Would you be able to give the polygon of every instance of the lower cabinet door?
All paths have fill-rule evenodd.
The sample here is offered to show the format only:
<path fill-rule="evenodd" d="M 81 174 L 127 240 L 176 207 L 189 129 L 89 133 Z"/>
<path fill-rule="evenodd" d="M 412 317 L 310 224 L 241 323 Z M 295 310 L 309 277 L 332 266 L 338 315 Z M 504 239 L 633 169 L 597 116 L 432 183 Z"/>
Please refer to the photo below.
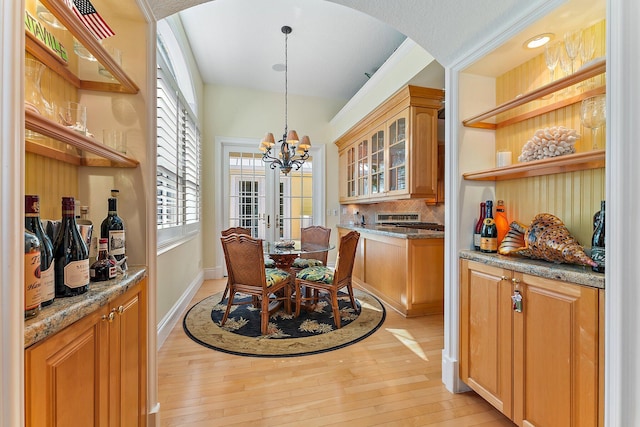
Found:
<path fill-rule="evenodd" d="M 460 378 L 482 397 L 507 416 L 512 417 L 512 315 L 511 292 L 511 271 L 466 260 L 461 260 L 460 331 Z"/>
<path fill-rule="evenodd" d="M 515 284 L 522 294 L 522 312 L 514 312 L 514 420 L 518 425 L 545 427 L 564 426 L 584 427 L 597 426 L 599 403 L 598 397 L 599 317 L 598 289 L 581 286 L 514 272 Z"/>
<path fill-rule="evenodd" d="M 108 335 L 108 323 L 100 318 L 107 312 L 106 308 L 91 314 L 49 338 L 25 350 L 25 409 L 26 425 L 31 427 L 50 426 L 62 427 L 93 426 L 106 427 L 108 423 L 108 392 L 109 382 L 108 349 L 106 344 Z"/>
<path fill-rule="evenodd" d="M 111 426 L 144 426 L 146 419 L 144 410 L 146 406 L 146 319 L 144 290 L 147 288 L 140 283 L 112 302 L 111 308 L 115 315 L 110 328 L 110 398 Z"/>

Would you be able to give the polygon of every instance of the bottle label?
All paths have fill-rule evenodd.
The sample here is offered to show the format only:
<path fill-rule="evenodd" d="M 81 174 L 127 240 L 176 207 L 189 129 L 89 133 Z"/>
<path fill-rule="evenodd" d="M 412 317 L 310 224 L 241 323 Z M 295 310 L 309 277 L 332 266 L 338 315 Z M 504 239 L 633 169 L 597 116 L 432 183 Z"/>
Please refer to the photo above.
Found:
<path fill-rule="evenodd" d="M 481 234 L 479 233 L 474 233 L 473 237 L 474 247 L 480 247 L 481 238 Z"/>
<path fill-rule="evenodd" d="M 109 230 L 109 255 L 125 255 L 125 230 Z"/>
<path fill-rule="evenodd" d="M 482 251 L 491 252 L 497 252 L 497 238 L 495 237 L 481 237 L 480 247 Z"/>
<path fill-rule="evenodd" d="M 484 224 L 488 226 L 493 226 L 491 225 L 495 224 L 495 220 L 492 218 L 487 218 L 484 220 Z"/>
<path fill-rule="evenodd" d="M 72 289 L 77 288 L 88 285 L 90 280 L 89 275 L 89 262 L 88 258 L 83 260 L 69 262 L 64 268 L 64 285 Z"/>
<path fill-rule="evenodd" d="M 600 266 L 604 267 L 605 263 L 605 248 L 603 247 L 592 247 L 591 250 L 591 258 Z"/>
<path fill-rule="evenodd" d="M 26 253 L 24 260 L 24 272 L 25 294 L 25 311 L 36 309 L 40 304 L 42 300 L 41 288 L 40 261 L 40 251 Z"/>
<path fill-rule="evenodd" d="M 41 271 L 41 283 L 42 301 L 49 301 L 55 298 L 55 269 L 54 265 L 56 260 L 52 260 L 52 261 L 48 269 Z"/>

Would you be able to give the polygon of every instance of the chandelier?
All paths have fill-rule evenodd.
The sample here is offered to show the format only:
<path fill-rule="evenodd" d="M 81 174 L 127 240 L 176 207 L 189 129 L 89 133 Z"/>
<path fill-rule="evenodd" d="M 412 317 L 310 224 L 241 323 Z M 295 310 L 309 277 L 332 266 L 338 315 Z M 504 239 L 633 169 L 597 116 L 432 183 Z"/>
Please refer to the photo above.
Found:
<path fill-rule="evenodd" d="M 287 50 L 288 36 L 292 31 L 292 27 L 284 26 L 280 29 L 285 36 L 285 125 L 282 139 L 278 141 L 280 145 L 279 151 L 276 155 L 275 141 L 273 133 L 268 132 L 260 143 L 259 148 L 263 153 L 263 161 L 268 164 L 272 170 L 278 167 L 286 175 L 294 168 L 298 171 L 309 155 L 308 151 L 311 146 L 310 140 L 308 136 L 304 136 L 300 140 L 295 130 L 288 130 L 287 116 L 288 108 L 288 54 Z"/>

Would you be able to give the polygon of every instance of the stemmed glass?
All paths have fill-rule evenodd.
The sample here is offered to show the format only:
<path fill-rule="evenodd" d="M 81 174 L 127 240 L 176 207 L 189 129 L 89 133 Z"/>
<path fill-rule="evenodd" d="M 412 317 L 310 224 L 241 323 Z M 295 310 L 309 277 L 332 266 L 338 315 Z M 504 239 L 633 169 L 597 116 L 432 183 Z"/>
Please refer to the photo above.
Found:
<path fill-rule="evenodd" d="M 550 82 L 554 82 L 555 67 L 556 69 L 559 59 L 561 46 L 559 42 L 554 43 L 545 45 L 545 57 L 546 65 L 549 70 L 550 74 Z"/>
<path fill-rule="evenodd" d="M 591 60 L 594 54 L 595 50 L 595 36 L 593 28 L 589 28 L 584 31 L 582 35 L 582 43 L 580 51 L 580 56 L 583 66 Z"/>
<path fill-rule="evenodd" d="M 565 48 L 567 55 L 571 61 L 571 73 L 575 72 L 575 60 L 578 56 L 580 52 L 582 44 L 581 30 L 573 30 L 575 31 L 568 32 L 564 34 L 564 38 Z"/>
<path fill-rule="evenodd" d="M 583 100 L 581 106 L 581 121 L 583 126 L 591 129 L 592 135 L 592 147 L 594 150 L 598 149 L 598 145 L 596 139 L 598 129 L 606 123 L 606 95 L 597 95 Z"/>

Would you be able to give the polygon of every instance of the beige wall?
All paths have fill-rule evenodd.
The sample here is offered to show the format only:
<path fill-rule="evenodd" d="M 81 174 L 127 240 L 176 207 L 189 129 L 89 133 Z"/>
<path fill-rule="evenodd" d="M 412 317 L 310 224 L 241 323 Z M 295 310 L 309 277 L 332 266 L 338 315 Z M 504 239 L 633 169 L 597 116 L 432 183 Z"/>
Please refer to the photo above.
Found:
<path fill-rule="evenodd" d="M 256 146 L 267 131 L 273 132 L 276 137 L 284 130 L 284 93 L 265 92 L 242 88 L 207 85 L 204 92 L 204 108 L 207 117 L 203 120 L 203 217 L 207 219 L 203 224 L 204 242 L 210 241 L 213 235 L 217 243 L 216 224 L 220 220 L 217 216 L 218 184 L 216 180 L 216 170 L 221 167 L 221 160 L 216 157 L 215 139 L 219 137 L 254 139 Z M 332 142 L 329 122 L 346 100 L 306 97 L 289 94 L 288 101 L 288 120 L 289 128 L 298 131 L 299 135 L 309 134 L 313 145 L 326 145 L 326 206 L 328 210 L 338 209 L 337 183 L 337 149 Z M 221 267 L 222 258 L 219 254 L 219 244 L 205 244 L 203 250 L 203 265 L 205 269 L 212 269 Z M 337 216 L 327 216 L 326 226 L 335 227 Z"/>

